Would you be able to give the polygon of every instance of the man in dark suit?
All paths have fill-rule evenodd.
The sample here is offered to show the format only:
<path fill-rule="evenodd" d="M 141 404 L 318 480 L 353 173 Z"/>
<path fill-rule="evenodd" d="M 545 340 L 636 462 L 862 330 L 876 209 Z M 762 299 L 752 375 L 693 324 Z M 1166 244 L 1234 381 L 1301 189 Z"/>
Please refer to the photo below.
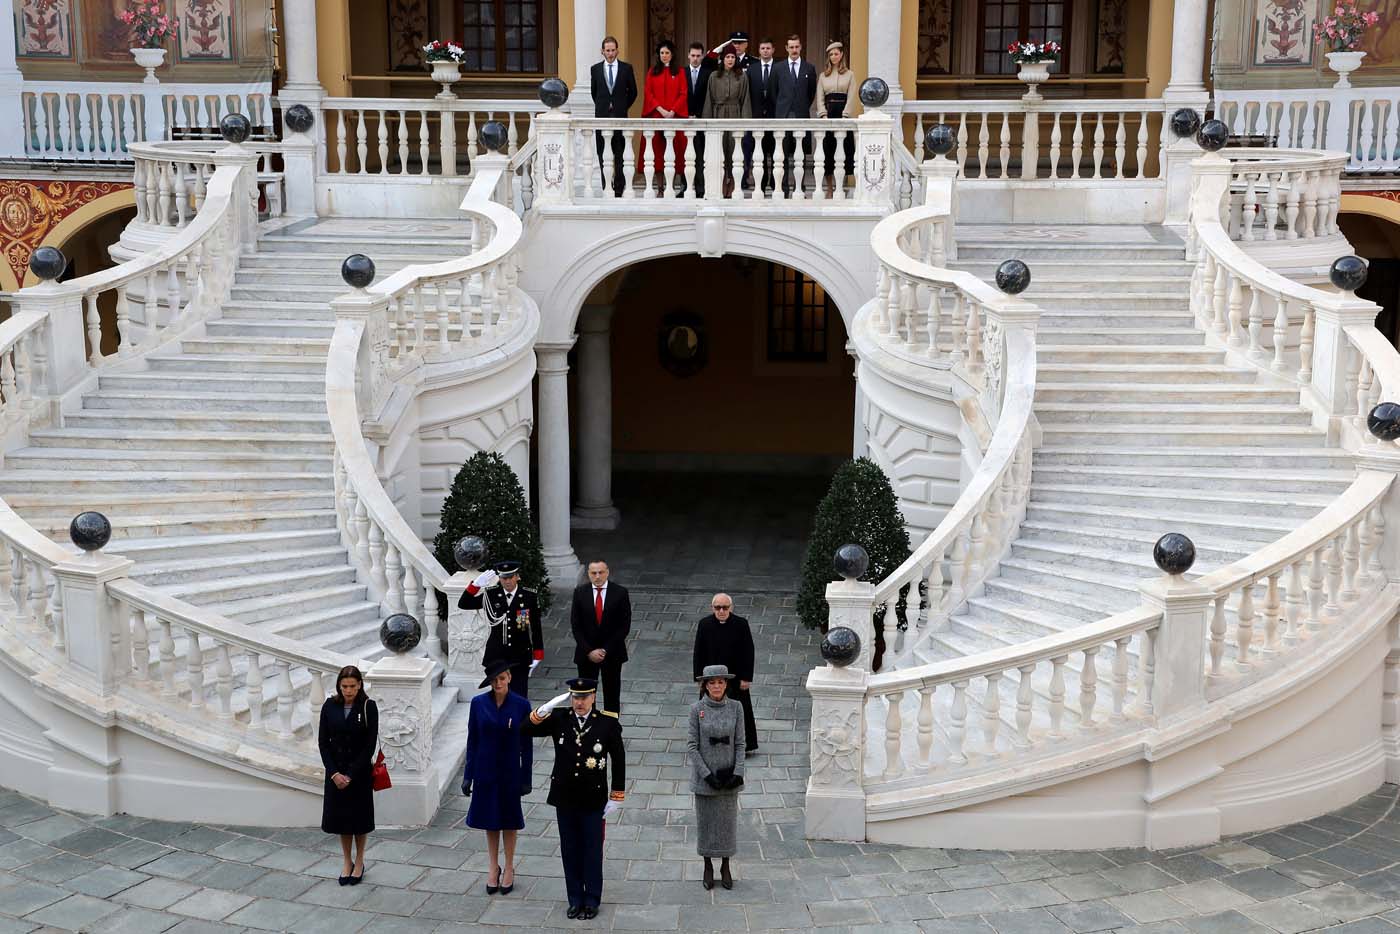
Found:
<path fill-rule="evenodd" d="M 604 60 L 593 65 L 590 74 L 590 89 L 595 108 L 595 118 L 625 118 L 638 95 L 634 72 L 630 64 L 618 60 L 618 41 L 609 35 L 603 41 L 601 48 Z M 612 132 L 611 148 L 614 158 L 614 172 L 613 185 L 615 193 L 620 196 L 628 173 L 623 163 L 624 133 Z M 596 136 L 596 144 L 599 161 L 604 173 L 606 168 L 603 164 L 603 133 Z M 603 182 L 606 187 L 608 181 L 605 173 Z"/>
<path fill-rule="evenodd" d="M 489 632 L 482 659 L 483 667 L 496 660 L 509 662 L 512 677 L 509 689 L 528 699 L 529 675 L 535 664 L 543 659 L 543 642 L 537 593 L 520 586 L 521 562 L 514 560 L 498 562 L 494 569 L 478 576 L 466 589 L 459 602 L 460 609 L 484 609 Z"/>
<path fill-rule="evenodd" d="M 589 583 L 581 585 L 573 592 L 570 615 L 571 628 L 576 642 L 575 660 L 580 678 L 600 679 L 603 691 L 603 712 L 615 717 L 620 714 L 621 668 L 628 658 L 626 641 L 631 625 L 631 606 L 628 591 L 623 587 L 609 582 L 609 570 L 606 562 L 599 560 L 588 563 Z"/>
<path fill-rule="evenodd" d="M 809 119 L 816 93 L 817 75 L 814 67 L 802 59 L 802 43 L 800 37 L 793 33 L 786 40 L 787 57 L 777 66 L 774 112 L 775 119 Z M 785 133 L 783 139 L 783 149 L 785 160 L 783 187 L 784 193 L 791 192 L 795 179 L 791 166 L 796 146 L 792 135 Z M 811 133 L 803 133 L 802 138 L 803 159 L 812 153 Z"/>
<path fill-rule="evenodd" d="M 759 57 L 752 61 L 746 73 L 750 84 L 749 97 L 752 114 L 755 119 L 774 119 L 776 104 L 776 74 L 777 64 L 774 60 L 774 42 L 766 37 L 759 40 Z M 773 186 L 772 171 L 772 161 L 775 145 L 773 134 L 766 131 L 762 137 L 763 165 L 762 177 L 751 182 L 768 190 Z M 755 141 L 752 133 L 746 133 L 743 142 L 746 177 L 751 173 Z"/>
<path fill-rule="evenodd" d="M 550 736 L 555 753 L 547 803 L 556 809 L 568 905 L 567 918 L 589 920 L 596 917 L 602 894 L 604 816 L 625 797 L 625 752 L 619 720 L 595 712 L 596 681 L 582 678 L 567 681 L 569 692 L 532 711 L 523 729 L 528 736 Z M 551 708 L 568 697 L 568 708 Z M 611 759 L 611 784 L 607 779 Z"/>
<path fill-rule="evenodd" d="M 701 42 L 691 42 L 688 51 L 688 60 L 685 67 L 685 76 L 687 87 L 687 111 L 689 116 L 693 118 L 703 117 L 709 79 L 716 66 L 711 58 L 706 57 L 704 46 Z M 697 195 L 703 197 L 704 191 L 703 173 L 704 169 L 705 136 L 702 129 L 694 135 L 694 145 L 696 154 L 695 181 Z"/>

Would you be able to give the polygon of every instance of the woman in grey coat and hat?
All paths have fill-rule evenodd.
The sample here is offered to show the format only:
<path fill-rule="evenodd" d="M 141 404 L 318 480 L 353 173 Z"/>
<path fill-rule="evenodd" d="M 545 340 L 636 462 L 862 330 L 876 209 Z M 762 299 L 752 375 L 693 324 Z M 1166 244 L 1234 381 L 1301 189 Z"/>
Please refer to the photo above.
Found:
<path fill-rule="evenodd" d="M 690 787 L 694 796 L 697 819 L 697 853 L 705 859 L 702 887 L 708 890 L 714 887 L 713 858 L 721 858 L 721 884 L 726 890 L 734 887 L 728 860 L 737 850 L 738 795 L 744 783 L 745 731 L 742 707 L 737 701 L 727 698 L 728 682 L 734 677 L 723 664 L 704 667 L 699 679 L 705 693 L 690 709 L 688 746 L 691 769 Z"/>

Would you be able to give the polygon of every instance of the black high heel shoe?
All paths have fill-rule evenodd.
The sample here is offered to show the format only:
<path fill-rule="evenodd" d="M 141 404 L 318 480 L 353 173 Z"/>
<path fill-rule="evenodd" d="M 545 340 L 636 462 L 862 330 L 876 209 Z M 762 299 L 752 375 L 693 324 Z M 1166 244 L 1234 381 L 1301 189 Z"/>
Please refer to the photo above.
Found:
<path fill-rule="evenodd" d="M 709 890 L 713 889 L 715 883 L 714 878 L 714 873 L 712 864 L 706 860 L 702 881 L 702 885 L 705 890 Z"/>
<path fill-rule="evenodd" d="M 500 886 L 500 895 L 506 895 L 513 891 L 514 883 L 513 868 L 512 870 L 512 883 L 508 885 L 503 884 L 504 871 L 502 873 L 501 877 L 502 883 Z"/>
<path fill-rule="evenodd" d="M 729 864 L 727 859 L 721 863 L 721 884 L 725 890 L 733 889 L 733 879 L 731 875 Z"/>
<path fill-rule="evenodd" d="M 485 887 L 488 895 L 495 895 L 500 891 L 499 880 L 499 869 L 498 872 L 498 884 L 493 884 L 489 882 L 489 873 L 488 876 L 488 880 Z"/>

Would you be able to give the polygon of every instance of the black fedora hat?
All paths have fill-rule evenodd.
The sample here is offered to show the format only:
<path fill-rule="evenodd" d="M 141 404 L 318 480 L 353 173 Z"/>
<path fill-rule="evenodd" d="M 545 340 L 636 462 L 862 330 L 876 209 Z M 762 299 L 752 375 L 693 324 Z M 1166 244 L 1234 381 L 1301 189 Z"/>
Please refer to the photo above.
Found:
<path fill-rule="evenodd" d="M 485 679 L 479 684 L 479 688 L 486 688 L 500 673 L 510 670 L 512 666 L 510 662 L 504 659 L 496 659 L 489 662 L 485 665 Z"/>

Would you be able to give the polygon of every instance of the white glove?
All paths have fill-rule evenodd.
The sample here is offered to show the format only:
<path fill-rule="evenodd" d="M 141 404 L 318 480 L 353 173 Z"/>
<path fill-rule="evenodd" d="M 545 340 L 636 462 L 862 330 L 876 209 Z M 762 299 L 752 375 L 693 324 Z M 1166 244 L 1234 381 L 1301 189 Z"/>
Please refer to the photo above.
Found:
<path fill-rule="evenodd" d="M 618 802 L 609 800 L 605 805 L 603 812 L 603 817 L 606 819 L 611 814 L 621 809 L 621 806 Z"/>
<path fill-rule="evenodd" d="M 472 586 L 478 590 L 489 588 L 498 582 L 499 578 L 497 574 L 494 570 L 488 569 L 478 575 L 472 582 Z"/>
<path fill-rule="evenodd" d="M 570 692 L 564 692 L 539 707 L 536 712 L 542 718 L 548 714 L 553 709 L 566 701 L 570 698 Z"/>
<path fill-rule="evenodd" d="M 533 673 L 540 664 L 540 660 L 536 659 L 531 662 L 529 668 L 529 673 Z"/>

